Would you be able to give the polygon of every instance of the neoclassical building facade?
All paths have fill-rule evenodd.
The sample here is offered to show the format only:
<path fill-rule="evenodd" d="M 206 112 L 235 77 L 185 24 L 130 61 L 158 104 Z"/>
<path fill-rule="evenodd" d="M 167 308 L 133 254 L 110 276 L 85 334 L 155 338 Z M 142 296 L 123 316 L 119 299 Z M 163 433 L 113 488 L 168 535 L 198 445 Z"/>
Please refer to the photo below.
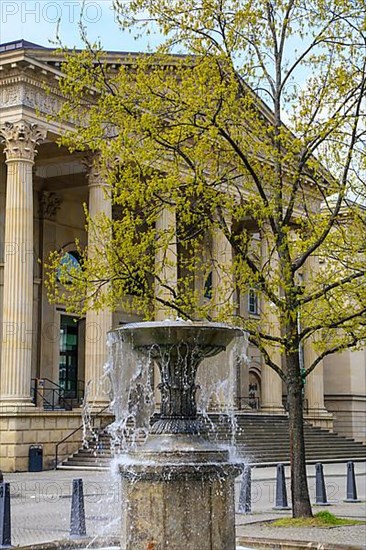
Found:
<path fill-rule="evenodd" d="M 102 375 L 106 354 L 105 336 L 108 330 L 123 323 L 139 320 L 137 316 L 121 312 L 88 312 L 85 319 L 69 314 L 62 303 L 50 305 L 45 286 L 43 263 L 52 250 L 63 250 L 68 261 L 78 262 L 75 239 L 83 245 L 88 245 L 83 204 L 87 204 L 91 217 L 102 211 L 113 216 L 100 174 L 80 152 L 71 153 L 56 143 L 64 129 L 48 115 L 55 112 L 64 100 L 59 90 L 61 56 L 52 50 L 21 40 L 0 46 L 0 133 L 1 137 L 0 184 L 0 300 L 1 334 L 0 394 L 0 469 L 6 471 L 27 470 L 29 445 L 42 445 L 45 468 L 53 465 L 56 443 L 80 426 L 82 397 L 86 386 L 95 411 L 107 412 L 107 397 L 98 381 Z M 366 407 L 365 376 L 366 350 L 328 358 L 313 371 L 305 385 L 306 415 L 311 421 L 365 442 L 364 426 Z M 258 350 L 249 348 L 246 361 L 236 366 L 232 405 L 242 412 L 284 414 L 284 392 L 279 376 L 264 364 Z M 248 315 L 259 316 L 259 309 L 255 293 L 250 293 L 239 301 Z M 218 235 L 214 245 L 217 254 L 231 256 Z M 64 449 L 65 454 L 75 449 L 80 440 L 80 431 Z M 110 62 L 124 63 L 124 54 L 110 53 Z M 304 350 L 304 364 L 312 362 L 312 350 L 310 346 Z M 170 223 L 162 217 L 161 223 Z"/>

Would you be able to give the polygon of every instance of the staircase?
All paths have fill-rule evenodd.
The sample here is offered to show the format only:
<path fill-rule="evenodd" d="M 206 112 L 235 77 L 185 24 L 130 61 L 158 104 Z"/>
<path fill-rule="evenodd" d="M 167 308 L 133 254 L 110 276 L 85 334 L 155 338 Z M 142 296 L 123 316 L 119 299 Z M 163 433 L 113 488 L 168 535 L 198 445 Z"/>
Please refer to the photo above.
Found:
<path fill-rule="evenodd" d="M 227 415 L 209 414 L 211 424 L 210 439 L 219 443 L 229 443 L 232 439 L 232 423 L 236 424 L 235 433 L 235 442 L 239 455 L 250 459 L 252 464 L 275 464 L 281 462 L 289 462 L 289 431 L 287 415 L 279 416 L 255 414 L 239 414 L 234 417 L 234 423 Z M 307 462 L 342 462 L 348 460 L 366 460 L 366 446 L 362 444 L 320 428 L 305 424 L 305 434 L 306 458 Z M 77 469 L 92 468 L 103 469 L 109 467 L 111 459 L 115 456 L 115 452 L 112 453 L 109 435 L 105 429 L 100 431 L 94 441 L 90 441 L 88 449 L 83 448 L 63 462 L 58 468 L 63 469 Z M 140 438 L 135 444 L 140 445 L 144 439 Z"/>
<path fill-rule="evenodd" d="M 270 463 L 289 462 L 289 430 L 288 419 L 286 415 L 281 416 L 250 414 L 241 414 L 235 416 L 236 428 L 235 440 L 239 455 L 248 457 L 252 463 Z M 366 460 L 366 446 L 349 438 L 344 437 L 332 432 L 305 423 L 304 428 L 306 455 L 307 462 L 332 462 L 348 460 Z M 229 418 L 217 415 L 209 415 L 215 425 L 217 433 L 216 441 L 230 442 L 231 427 Z"/>

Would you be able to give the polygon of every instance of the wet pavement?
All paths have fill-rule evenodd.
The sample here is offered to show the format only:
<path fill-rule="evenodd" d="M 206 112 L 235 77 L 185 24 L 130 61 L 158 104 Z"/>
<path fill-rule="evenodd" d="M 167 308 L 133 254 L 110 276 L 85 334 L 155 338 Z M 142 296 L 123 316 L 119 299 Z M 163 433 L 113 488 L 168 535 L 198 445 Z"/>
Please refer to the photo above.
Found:
<path fill-rule="evenodd" d="M 11 496 L 12 542 L 15 547 L 64 539 L 69 537 L 72 479 L 83 478 L 87 536 L 101 538 L 119 535 L 122 502 L 118 475 L 104 471 L 93 471 L 59 470 L 41 472 L 4 474 L 4 481 L 10 482 Z M 244 546 L 242 541 L 248 538 L 264 537 L 279 541 L 288 540 L 312 541 L 322 544 L 338 544 L 353 545 L 366 549 L 366 525 L 326 528 L 277 528 L 270 525 L 270 520 L 291 515 L 291 511 L 274 511 L 275 499 L 276 471 L 273 467 L 261 468 L 257 467 L 252 469 L 252 511 L 248 514 L 237 514 L 236 519 L 238 541 Z M 355 462 L 357 492 L 361 503 L 345 503 L 346 491 L 346 463 L 324 465 L 324 473 L 328 500 L 331 506 L 313 508 L 314 513 L 325 508 L 337 516 L 364 519 L 366 510 L 366 462 Z M 308 466 L 308 480 L 312 504 L 315 500 L 315 466 Z M 286 468 L 287 495 L 290 496 L 288 484 L 288 468 Z M 241 482 L 237 480 L 237 501 Z"/>

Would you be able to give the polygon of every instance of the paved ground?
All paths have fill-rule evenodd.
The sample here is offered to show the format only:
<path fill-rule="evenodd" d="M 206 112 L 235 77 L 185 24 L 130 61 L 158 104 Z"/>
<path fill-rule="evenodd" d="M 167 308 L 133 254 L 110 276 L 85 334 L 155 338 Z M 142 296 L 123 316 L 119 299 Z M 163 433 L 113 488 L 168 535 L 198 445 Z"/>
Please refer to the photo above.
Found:
<path fill-rule="evenodd" d="M 4 480 L 11 482 L 12 532 L 12 545 L 26 545 L 68 538 L 70 519 L 71 489 L 72 479 L 79 477 L 83 478 L 88 536 L 99 537 L 117 535 L 119 530 L 121 504 L 120 485 L 118 477 L 110 472 L 64 471 L 34 473 L 4 474 Z M 274 518 L 290 515 L 290 511 L 273 511 L 275 500 L 275 468 L 255 468 L 252 472 L 252 512 L 246 515 L 238 514 L 236 518 L 238 538 L 245 537 L 263 537 L 281 540 L 285 539 L 354 545 L 366 548 L 366 525 L 326 529 L 292 529 L 275 528 L 263 522 Z M 346 464 L 330 464 L 324 466 L 328 500 L 332 505 L 326 508 L 334 514 L 345 517 L 365 518 L 366 476 L 366 463 L 355 463 L 358 496 L 364 502 L 356 503 L 344 503 L 346 480 Z M 315 501 L 315 475 L 314 466 L 308 466 L 308 475 L 311 498 Z M 239 494 L 239 482 L 236 487 Z"/>
<path fill-rule="evenodd" d="M 277 528 L 264 523 L 269 520 L 292 515 L 290 511 L 276 511 L 272 509 L 275 503 L 275 472 L 273 468 L 259 468 L 253 471 L 252 498 L 252 513 L 246 515 L 238 514 L 236 520 L 238 538 L 245 537 L 251 538 L 262 537 L 279 540 L 293 540 L 310 541 L 324 544 L 329 543 L 351 545 L 356 545 L 366 549 L 366 525 L 340 527 L 325 529 L 305 528 Z M 325 507 L 313 507 L 313 513 L 322 510 L 327 510 L 338 516 L 359 519 L 366 519 L 366 506 L 365 502 L 366 488 L 366 463 L 355 463 L 356 481 L 357 490 L 361 503 L 345 503 L 346 491 L 346 464 L 332 464 L 324 465 L 324 470 L 328 501 L 332 505 Z M 307 466 L 309 488 L 312 502 L 315 503 L 315 466 Z M 289 495 L 289 487 L 287 478 L 287 494 Z M 286 479 L 289 473 L 287 467 L 286 472 Z"/>

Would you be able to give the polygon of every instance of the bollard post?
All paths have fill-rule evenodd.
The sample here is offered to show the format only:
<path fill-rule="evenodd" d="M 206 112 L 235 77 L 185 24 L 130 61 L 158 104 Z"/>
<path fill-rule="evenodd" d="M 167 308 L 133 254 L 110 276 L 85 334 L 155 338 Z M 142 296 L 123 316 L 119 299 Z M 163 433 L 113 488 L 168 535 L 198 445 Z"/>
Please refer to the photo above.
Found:
<path fill-rule="evenodd" d="M 276 500 L 275 504 L 274 509 L 281 510 L 287 510 L 291 508 L 288 505 L 286 485 L 285 476 L 284 465 L 281 463 L 277 464 L 276 471 Z"/>
<path fill-rule="evenodd" d="M 85 510 L 84 506 L 83 483 L 82 479 L 73 479 L 72 494 L 71 512 L 70 521 L 70 536 L 74 538 L 81 537 L 85 537 L 86 535 Z"/>
<path fill-rule="evenodd" d="M 11 547 L 11 525 L 10 502 L 10 484 L 4 482 L 0 484 L 0 548 L 7 548 Z"/>
<path fill-rule="evenodd" d="M 357 492 L 355 476 L 354 468 L 354 464 L 352 461 L 348 461 L 350 462 L 347 462 L 347 478 L 346 493 L 346 497 L 345 502 L 360 502 L 360 501 L 357 497 Z"/>
<path fill-rule="evenodd" d="M 316 505 L 328 506 L 331 504 L 327 500 L 326 490 L 324 478 L 323 467 L 322 463 L 318 463 L 315 465 L 316 475 Z"/>
<path fill-rule="evenodd" d="M 242 475 L 241 480 L 239 497 L 238 512 L 242 514 L 246 514 L 251 512 L 251 465 L 245 465 Z"/>

